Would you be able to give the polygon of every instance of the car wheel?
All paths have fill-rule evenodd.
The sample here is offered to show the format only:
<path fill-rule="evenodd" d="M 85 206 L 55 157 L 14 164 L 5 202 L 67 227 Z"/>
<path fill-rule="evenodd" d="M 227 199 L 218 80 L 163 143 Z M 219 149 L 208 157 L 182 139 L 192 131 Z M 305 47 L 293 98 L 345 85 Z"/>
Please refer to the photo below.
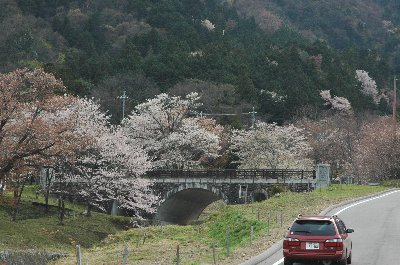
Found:
<path fill-rule="evenodd" d="M 294 262 L 289 260 L 285 258 L 284 259 L 284 265 L 293 265 Z"/>
<path fill-rule="evenodd" d="M 347 260 L 348 261 L 346 257 L 345 259 L 338 262 L 339 265 L 347 265 L 348 264 Z"/>
<path fill-rule="evenodd" d="M 349 257 L 347 259 L 347 264 L 351 264 L 352 260 L 352 254 L 350 253 Z"/>

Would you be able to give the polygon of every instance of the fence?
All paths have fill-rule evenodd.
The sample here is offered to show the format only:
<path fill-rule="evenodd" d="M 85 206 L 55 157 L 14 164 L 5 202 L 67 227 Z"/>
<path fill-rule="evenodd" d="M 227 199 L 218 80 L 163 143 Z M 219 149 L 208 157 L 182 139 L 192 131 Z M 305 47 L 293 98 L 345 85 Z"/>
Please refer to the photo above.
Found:
<path fill-rule="evenodd" d="M 162 249 L 162 253 L 151 253 L 154 255 L 164 255 L 166 259 L 164 264 L 172 264 L 176 265 L 189 264 L 196 261 L 192 259 L 196 256 L 203 257 L 201 261 L 210 264 L 217 265 L 224 258 L 232 255 L 232 238 L 235 227 L 226 226 L 222 228 L 225 235 L 224 241 L 214 239 L 207 246 L 199 247 L 196 242 L 192 242 L 195 247 L 190 247 L 187 242 L 179 242 L 179 239 L 172 245 L 168 245 L 168 255 Z M 139 229 L 141 236 L 132 237 L 130 241 L 120 246 L 120 250 L 108 254 L 114 256 L 114 264 L 123 264 L 121 265 L 137 264 L 141 260 L 136 256 L 143 256 L 143 252 L 149 250 L 146 246 L 150 240 L 162 241 L 180 235 L 171 235 L 171 231 L 175 231 L 174 226 L 159 225 L 147 228 Z M 276 229 L 281 229 L 286 221 L 290 221 L 280 212 L 262 211 L 258 208 L 257 212 L 253 212 L 254 216 L 253 220 L 261 221 L 265 228 L 262 233 L 256 233 L 254 226 L 250 224 L 247 228 L 246 241 L 249 247 L 253 246 L 257 238 L 261 236 L 268 238 L 271 234 L 271 230 Z M 93 265 L 97 263 L 82 255 L 79 244 L 76 247 L 76 265 Z M 192 227 L 195 232 L 195 238 L 201 238 L 204 232 L 199 224 Z M 199 253 L 194 253 L 195 250 Z M 149 248 L 154 250 L 153 247 Z"/>
<path fill-rule="evenodd" d="M 287 179 L 316 179 L 316 171 L 314 170 L 307 171 L 307 170 L 274 169 L 229 169 L 221 170 L 217 169 L 215 170 L 163 170 L 149 171 L 145 174 L 147 178 L 155 179 L 157 181 L 163 181 L 166 179 L 203 179 L 226 180 L 226 181 L 234 179 L 253 180 L 253 181 L 262 179 L 265 180 L 272 179 L 285 181 Z"/>

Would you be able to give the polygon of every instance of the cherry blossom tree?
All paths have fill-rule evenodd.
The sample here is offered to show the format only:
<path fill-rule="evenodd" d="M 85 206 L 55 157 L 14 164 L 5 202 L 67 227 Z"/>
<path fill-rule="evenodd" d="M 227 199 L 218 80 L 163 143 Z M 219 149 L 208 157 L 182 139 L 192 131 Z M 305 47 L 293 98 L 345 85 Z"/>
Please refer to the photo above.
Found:
<path fill-rule="evenodd" d="M 329 107 L 331 109 L 345 114 L 350 113 L 352 108 L 350 103 L 347 98 L 335 96 L 333 98 L 331 95 L 330 90 L 324 90 L 320 92 L 321 98 L 325 101 L 325 105 Z"/>
<path fill-rule="evenodd" d="M 123 126 L 128 137 L 133 141 L 143 146 L 147 153 L 152 159 L 155 168 L 168 168 L 183 169 L 200 167 L 202 162 L 206 160 L 216 158 L 220 149 L 220 143 L 218 134 L 210 128 L 210 124 L 206 126 L 203 121 L 206 118 L 189 118 L 190 114 L 199 106 L 197 93 L 191 93 L 184 98 L 171 96 L 164 94 L 160 94 L 155 98 L 148 101 L 137 106 L 130 116 L 124 121 Z"/>
<path fill-rule="evenodd" d="M 210 20 L 206 19 L 201 21 L 201 25 L 206 28 L 210 31 L 213 31 L 215 28 L 215 26 Z"/>
<path fill-rule="evenodd" d="M 39 167 L 48 163 L 53 154 L 62 152 L 65 148 L 64 143 L 68 134 L 67 133 L 74 120 L 68 119 L 64 119 L 56 121 L 47 118 L 49 113 L 56 113 L 66 107 L 72 101 L 72 97 L 62 95 L 64 87 L 61 81 L 56 79 L 53 75 L 46 73 L 41 69 L 31 71 L 27 69 L 18 69 L 10 73 L 0 74 L 0 182 L 1 190 L 3 190 L 6 182 L 9 183 L 14 193 L 14 206 L 16 210 L 24 187 L 26 177 L 38 171 Z"/>
<path fill-rule="evenodd" d="M 363 70 L 356 70 L 356 76 L 357 80 L 361 83 L 361 91 L 363 94 L 372 98 L 374 103 L 378 104 L 380 100 L 379 92 L 377 88 L 376 82 L 369 76 L 368 72 L 367 72 Z"/>
<path fill-rule="evenodd" d="M 356 175 L 361 177 L 361 181 L 366 181 L 370 179 L 378 180 L 391 178 L 396 180 L 400 175 L 400 149 L 398 148 L 400 141 L 400 129 L 398 125 L 393 123 L 391 117 L 377 117 L 373 120 L 364 124 L 360 131 L 361 131 L 361 136 L 360 140 L 355 147 L 356 151 L 354 162 L 349 169 Z"/>
<path fill-rule="evenodd" d="M 313 159 L 314 163 L 326 163 L 331 165 L 334 170 L 334 174 L 342 174 L 350 164 L 351 165 L 355 155 L 355 146 L 358 142 L 360 137 L 360 129 L 362 125 L 361 120 L 352 115 L 343 115 L 340 113 L 332 113 L 328 112 L 319 119 L 317 120 L 313 120 L 305 118 L 296 122 L 296 126 L 304 129 L 307 139 L 312 149 L 310 156 Z"/>
<path fill-rule="evenodd" d="M 77 137 L 85 140 L 74 151 L 70 160 L 62 159 L 58 164 L 58 170 L 62 175 L 63 187 L 68 189 L 73 186 L 73 193 L 86 203 L 88 216 L 94 206 L 103 210 L 108 201 L 114 200 L 118 202 L 121 208 L 125 208 L 139 218 L 143 212 L 153 212 L 155 204 L 158 198 L 152 194 L 150 189 L 152 181 L 141 178 L 145 172 L 150 169 L 151 165 L 143 149 L 139 146 L 129 142 L 120 127 L 112 127 L 109 123 L 109 117 L 100 111 L 100 106 L 89 99 L 77 99 L 66 111 L 68 116 L 73 116 L 75 120 L 74 128 L 71 132 Z M 58 190 L 58 194 L 65 195 L 65 190 Z"/>
<path fill-rule="evenodd" d="M 58 184 L 53 187 L 59 196 L 60 214 L 60 223 L 63 219 L 65 196 L 72 191 L 76 191 L 90 206 L 98 205 L 106 199 L 117 199 L 121 206 L 134 211 L 138 216 L 143 211 L 152 211 L 152 207 L 157 198 L 150 193 L 151 181 L 140 179 L 144 172 L 151 167 L 146 155 L 139 145 L 129 144 L 127 138 L 122 134 L 122 130 L 109 125 L 109 117 L 101 112 L 98 105 L 90 100 L 77 98 L 63 94 L 64 88 L 62 82 L 40 69 L 31 71 L 26 69 L 19 69 L 9 73 L 0 75 L 0 143 L 0 182 L 3 189 L 7 180 L 14 192 L 14 203 L 17 208 L 27 175 L 35 173 L 43 166 L 50 166 L 54 168 Z"/>
<path fill-rule="evenodd" d="M 8 174 L 12 172 L 16 176 L 25 176 L 32 168 L 32 159 L 43 154 L 47 151 L 53 148 L 60 142 L 62 133 L 68 128 L 69 120 L 54 126 L 45 120 L 45 113 L 50 112 L 55 112 L 65 107 L 70 100 L 68 97 L 56 96 L 56 92 L 62 92 L 64 88 L 62 82 L 40 69 L 32 71 L 25 69 L 18 69 L 12 72 L 4 74 L 0 73 L 0 151 L 0 183 L 4 183 Z"/>
<path fill-rule="evenodd" d="M 288 169 L 307 169 L 312 168 L 312 160 L 307 157 L 311 149 L 306 140 L 303 130 L 292 125 L 282 126 L 262 122 L 258 122 L 254 130 L 239 130 L 233 131 L 231 142 L 231 150 L 239 159 L 240 168 L 255 168 Z"/>

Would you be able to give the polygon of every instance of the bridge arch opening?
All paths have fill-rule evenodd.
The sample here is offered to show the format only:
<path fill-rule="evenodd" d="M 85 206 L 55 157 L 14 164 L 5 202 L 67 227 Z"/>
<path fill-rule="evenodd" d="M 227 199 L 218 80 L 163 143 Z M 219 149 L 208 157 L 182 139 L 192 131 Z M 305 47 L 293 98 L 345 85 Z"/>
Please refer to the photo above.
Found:
<path fill-rule="evenodd" d="M 257 193 L 253 194 L 253 201 L 256 202 L 261 202 L 267 199 L 267 196 L 263 193 Z"/>
<path fill-rule="evenodd" d="M 155 223 L 165 223 L 172 224 L 187 225 L 198 219 L 199 216 L 208 205 L 214 202 L 224 198 L 223 194 L 213 191 L 207 189 L 197 188 L 188 188 L 173 193 L 160 205 L 154 218 Z"/>
<path fill-rule="evenodd" d="M 261 202 L 267 199 L 268 199 L 268 192 L 265 190 L 255 190 L 252 194 L 252 201 L 255 202 Z"/>

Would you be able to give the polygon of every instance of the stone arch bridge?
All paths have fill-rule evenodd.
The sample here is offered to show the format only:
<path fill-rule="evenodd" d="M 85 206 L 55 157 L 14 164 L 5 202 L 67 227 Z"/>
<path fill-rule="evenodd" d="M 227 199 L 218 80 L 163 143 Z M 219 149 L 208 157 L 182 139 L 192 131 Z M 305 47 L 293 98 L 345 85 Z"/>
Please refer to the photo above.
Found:
<path fill-rule="evenodd" d="M 329 179 L 329 166 L 325 165 L 318 165 L 316 171 L 273 169 L 258 169 L 250 170 L 246 169 L 230 170 L 167 170 L 147 172 L 147 177 L 153 179 L 155 183 L 153 187 L 154 191 L 162 198 L 162 202 L 159 206 L 153 219 L 155 223 L 170 223 L 183 225 L 188 224 L 197 219 L 203 210 L 211 203 L 218 200 L 223 199 L 226 204 L 240 204 L 268 199 L 272 194 L 274 187 L 280 186 L 285 189 L 293 191 L 309 191 L 317 187 L 328 185 Z"/>

